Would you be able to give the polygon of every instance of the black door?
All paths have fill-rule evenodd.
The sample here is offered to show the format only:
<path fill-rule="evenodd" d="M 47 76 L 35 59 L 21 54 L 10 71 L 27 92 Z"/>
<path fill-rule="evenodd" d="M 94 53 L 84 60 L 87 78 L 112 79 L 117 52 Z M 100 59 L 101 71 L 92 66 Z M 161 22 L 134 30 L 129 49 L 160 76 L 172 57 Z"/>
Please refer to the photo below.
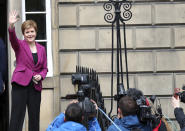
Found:
<path fill-rule="evenodd" d="M 8 70 L 7 73 L 7 79 L 5 83 L 5 90 L 3 94 L 1 95 L 0 96 L 0 131 L 8 131 L 9 114 L 9 99 L 8 82 Z M 8 26 L 7 21 L 7 0 L 0 0 L 0 38 L 3 40 L 6 47 L 6 51 L 8 52 L 7 49 L 7 24 Z M 7 54 L 6 58 L 7 60 L 7 56 L 8 56 Z"/>

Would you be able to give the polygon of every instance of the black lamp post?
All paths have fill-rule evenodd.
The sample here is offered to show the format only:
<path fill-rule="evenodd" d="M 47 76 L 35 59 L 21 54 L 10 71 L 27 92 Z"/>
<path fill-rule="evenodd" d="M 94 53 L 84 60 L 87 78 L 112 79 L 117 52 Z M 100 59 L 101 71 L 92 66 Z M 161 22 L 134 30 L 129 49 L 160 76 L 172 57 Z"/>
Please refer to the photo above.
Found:
<path fill-rule="evenodd" d="M 111 79 L 111 98 L 113 97 L 113 66 L 114 42 L 114 29 L 116 29 L 116 38 L 117 46 L 116 50 L 117 68 L 116 74 L 117 72 L 117 96 L 116 94 L 117 99 L 119 99 L 118 97 L 124 93 L 125 91 L 123 82 L 123 78 L 122 59 L 122 52 L 121 43 L 120 26 L 124 25 L 123 26 L 123 39 L 124 45 L 125 59 L 127 82 L 127 89 L 129 89 L 129 81 L 128 72 L 127 53 L 126 38 L 125 25 L 125 21 L 126 21 L 130 20 L 132 16 L 132 12 L 130 10 L 132 6 L 130 1 L 125 0 L 109 0 L 108 2 L 104 3 L 104 8 L 107 12 L 104 17 L 105 21 L 112 24 L 112 63 L 111 70 L 112 74 Z M 109 116 L 111 115 L 113 104 L 113 99 L 111 99 L 111 111 L 110 109 Z"/>

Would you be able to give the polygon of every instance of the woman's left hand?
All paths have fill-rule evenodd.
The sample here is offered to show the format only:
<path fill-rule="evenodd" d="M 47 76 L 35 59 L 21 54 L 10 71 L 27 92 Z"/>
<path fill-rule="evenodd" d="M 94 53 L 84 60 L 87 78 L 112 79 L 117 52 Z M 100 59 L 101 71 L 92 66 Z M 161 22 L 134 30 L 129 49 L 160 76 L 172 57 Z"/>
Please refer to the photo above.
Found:
<path fill-rule="evenodd" d="M 40 77 L 42 76 L 38 74 L 38 75 L 33 76 L 36 81 L 40 81 L 42 77 Z"/>

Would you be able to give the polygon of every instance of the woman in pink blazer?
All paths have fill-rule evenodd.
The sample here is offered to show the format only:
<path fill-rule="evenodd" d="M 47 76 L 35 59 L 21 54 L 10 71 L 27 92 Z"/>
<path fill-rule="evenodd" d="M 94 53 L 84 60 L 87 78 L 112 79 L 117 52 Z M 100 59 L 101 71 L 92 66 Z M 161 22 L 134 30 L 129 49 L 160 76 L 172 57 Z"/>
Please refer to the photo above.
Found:
<path fill-rule="evenodd" d="M 28 20 L 24 22 L 23 23 L 21 27 L 23 36 L 24 36 L 24 40 L 19 40 L 16 35 L 14 25 L 19 19 L 18 12 L 14 11 L 10 13 L 9 20 L 9 38 L 16 57 L 16 67 L 13 73 L 12 80 L 11 79 L 12 87 L 12 105 L 10 125 L 9 131 L 22 131 L 22 128 L 24 120 L 26 110 L 26 106 L 28 110 L 29 124 L 29 131 L 39 131 L 39 126 L 40 106 L 41 98 L 42 82 L 45 78 L 48 70 L 47 67 L 47 60 L 46 55 L 45 48 L 37 43 L 35 40 L 37 33 L 37 24 L 32 20 Z"/>

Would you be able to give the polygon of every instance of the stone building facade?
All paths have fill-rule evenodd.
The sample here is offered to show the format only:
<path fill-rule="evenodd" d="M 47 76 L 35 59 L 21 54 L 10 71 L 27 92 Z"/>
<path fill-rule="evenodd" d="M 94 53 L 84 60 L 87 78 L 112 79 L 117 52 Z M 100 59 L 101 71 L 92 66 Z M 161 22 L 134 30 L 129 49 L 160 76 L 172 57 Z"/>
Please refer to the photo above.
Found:
<path fill-rule="evenodd" d="M 104 0 L 50 0 L 51 16 L 51 39 L 52 43 L 50 47 L 51 53 L 49 54 L 52 59 L 51 67 L 52 71 L 51 75 L 47 77 L 44 83 L 44 87 L 42 93 L 40 129 L 44 131 L 55 116 L 64 111 L 69 101 L 70 100 L 60 99 L 68 94 L 75 93 L 74 88 L 71 82 L 71 74 L 75 72 L 76 65 L 83 66 L 95 69 L 99 76 L 101 90 L 104 96 L 110 96 L 111 78 L 111 25 L 105 22 L 104 17 L 106 12 L 103 8 Z M 157 95 L 160 99 L 164 115 L 174 120 L 173 110 L 171 104 L 171 98 L 174 88 L 179 87 L 181 88 L 185 81 L 185 15 L 185 0 L 133 0 L 131 9 L 133 17 L 126 24 L 126 34 L 128 54 L 128 59 L 129 81 L 130 88 L 137 88 L 143 91 L 145 95 Z M 22 12 L 24 0 L 8 0 L 8 10 L 16 9 L 20 12 Z M 12 50 L 9 45 L 9 73 L 10 77 L 14 67 L 14 62 L 15 58 Z M 106 98 L 104 102 L 108 112 L 110 109 L 110 99 Z M 21 39 L 21 30 L 20 32 L 21 20 L 16 26 L 16 31 L 19 32 L 18 35 Z M 27 116 L 24 126 L 24 130 L 27 131 Z M 124 51 L 123 53 L 123 69 L 125 73 Z M 124 84 L 127 88 L 125 74 L 124 76 Z M 114 83 L 114 93 L 116 93 L 116 83 Z M 116 108 L 114 108 L 112 114 L 116 114 Z M 25 17 L 21 13 L 20 14 L 21 18 Z M 114 81 L 116 81 L 116 74 L 114 77 Z M 116 107 L 116 102 L 114 102 L 114 107 Z M 114 68 L 114 72 L 116 72 L 116 68 Z M 116 61 L 114 61 L 115 66 Z"/>

